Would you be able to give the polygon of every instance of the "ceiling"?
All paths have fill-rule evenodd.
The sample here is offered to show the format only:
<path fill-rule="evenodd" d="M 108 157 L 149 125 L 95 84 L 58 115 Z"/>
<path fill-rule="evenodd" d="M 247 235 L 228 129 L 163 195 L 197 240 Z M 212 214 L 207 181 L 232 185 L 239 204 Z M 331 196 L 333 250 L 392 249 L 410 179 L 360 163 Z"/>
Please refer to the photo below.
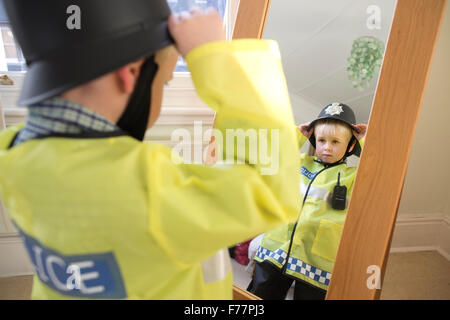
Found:
<path fill-rule="evenodd" d="M 270 6 L 264 34 L 264 38 L 277 40 L 279 44 L 285 73 L 295 116 L 297 121 L 306 122 L 312 119 L 303 119 L 302 115 L 307 114 L 306 109 L 315 111 L 317 115 L 323 107 L 332 102 L 342 102 L 348 104 L 356 112 L 357 122 L 367 123 L 376 87 L 379 72 L 376 73 L 369 87 L 361 91 L 356 88 L 352 88 L 348 79 L 346 68 L 353 41 L 358 37 L 367 35 L 374 36 L 386 44 L 396 4 L 396 0 L 297 0 L 293 1 L 279 0 L 272 0 Z M 379 6 L 381 19 L 379 29 L 370 30 L 366 23 L 373 12 L 367 13 L 367 8 L 372 5 Z"/>

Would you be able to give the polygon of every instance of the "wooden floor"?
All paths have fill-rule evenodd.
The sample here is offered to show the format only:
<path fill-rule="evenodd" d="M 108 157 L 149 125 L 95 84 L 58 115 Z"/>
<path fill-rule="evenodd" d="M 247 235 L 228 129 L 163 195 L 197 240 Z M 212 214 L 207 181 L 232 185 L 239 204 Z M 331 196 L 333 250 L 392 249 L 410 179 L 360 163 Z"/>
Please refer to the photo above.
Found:
<path fill-rule="evenodd" d="M 427 251 L 423 252 L 403 253 L 392 253 L 389 258 L 385 278 L 382 289 L 381 299 L 398 300 L 415 300 L 419 299 L 432 300 L 450 300 L 450 262 L 435 251 Z M 29 299 L 32 287 L 32 276 L 20 276 L 22 277 L 0 278 L 0 300 L 11 299 Z M 250 279 L 249 274 L 244 270 L 244 266 L 238 265 L 233 259 L 233 271 L 235 279 L 235 284 L 245 289 Z"/>

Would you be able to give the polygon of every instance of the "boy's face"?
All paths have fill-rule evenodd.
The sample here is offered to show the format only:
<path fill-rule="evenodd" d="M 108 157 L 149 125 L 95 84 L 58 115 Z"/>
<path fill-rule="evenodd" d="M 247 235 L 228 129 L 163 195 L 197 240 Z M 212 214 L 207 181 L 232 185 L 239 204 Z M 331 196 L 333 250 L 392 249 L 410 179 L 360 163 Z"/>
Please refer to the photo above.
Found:
<path fill-rule="evenodd" d="M 314 133 L 316 140 L 316 149 L 315 154 L 322 162 L 329 163 L 333 163 L 338 161 L 342 159 L 346 152 L 352 133 L 350 129 L 342 125 L 336 124 L 317 124 L 314 129 Z"/>

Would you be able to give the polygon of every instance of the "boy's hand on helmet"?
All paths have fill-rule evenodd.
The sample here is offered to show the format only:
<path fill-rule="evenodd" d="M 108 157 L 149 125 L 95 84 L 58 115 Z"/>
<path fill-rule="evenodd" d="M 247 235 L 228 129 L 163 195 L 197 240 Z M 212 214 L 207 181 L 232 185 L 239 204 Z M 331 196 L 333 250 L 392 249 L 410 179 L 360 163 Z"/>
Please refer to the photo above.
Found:
<path fill-rule="evenodd" d="M 353 129 L 353 133 L 358 140 L 362 139 L 365 135 L 367 131 L 367 124 L 361 123 L 363 124 L 358 124 L 354 126 L 359 130 L 359 133 L 358 133 L 354 130 Z"/>
<path fill-rule="evenodd" d="M 169 30 L 176 43 L 177 49 L 184 58 L 190 51 L 196 47 L 209 42 L 226 40 L 226 38 L 222 20 L 216 10 L 212 8 L 209 8 L 204 11 L 199 8 L 194 8 L 187 12 L 182 12 L 179 14 L 173 14 L 169 17 L 168 24 Z"/>
<path fill-rule="evenodd" d="M 298 126 L 298 128 L 305 137 L 309 139 L 313 132 L 314 128 L 311 128 L 308 132 L 308 128 L 311 122 L 307 122 L 309 123 L 305 123 Z"/>

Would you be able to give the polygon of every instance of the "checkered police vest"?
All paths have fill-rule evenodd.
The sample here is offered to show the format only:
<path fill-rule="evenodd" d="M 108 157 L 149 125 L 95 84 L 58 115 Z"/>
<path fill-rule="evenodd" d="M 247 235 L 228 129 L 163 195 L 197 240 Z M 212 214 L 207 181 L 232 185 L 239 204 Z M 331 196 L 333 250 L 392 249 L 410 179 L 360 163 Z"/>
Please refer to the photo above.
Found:
<path fill-rule="evenodd" d="M 347 205 L 350 198 L 357 167 L 349 167 L 344 163 L 326 168 L 313 157 L 306 154 L 301 154 L 301 169 L 300 192 L 305 197 L 303 206 L 296 225 L 286 225 L 270 232 L 266 233 L 256 254 L 255 260 L 259 262 L 267 261 L 279 268 L 284 270 L 285 274 L 304 281 L 317 287 L 327 290 L 332 275 L 332 271 L 345 219 L 347 209 L 343 210 L 333 209 L 330 204 L 333 189 L 336 183 L 338 173 L 340 173 L 340 184 L 347 186 Z M 300 146 L 307 140 L 303 135 L 299 135 Z M 292 240 L 292 248 L 288 250 Z"/>

